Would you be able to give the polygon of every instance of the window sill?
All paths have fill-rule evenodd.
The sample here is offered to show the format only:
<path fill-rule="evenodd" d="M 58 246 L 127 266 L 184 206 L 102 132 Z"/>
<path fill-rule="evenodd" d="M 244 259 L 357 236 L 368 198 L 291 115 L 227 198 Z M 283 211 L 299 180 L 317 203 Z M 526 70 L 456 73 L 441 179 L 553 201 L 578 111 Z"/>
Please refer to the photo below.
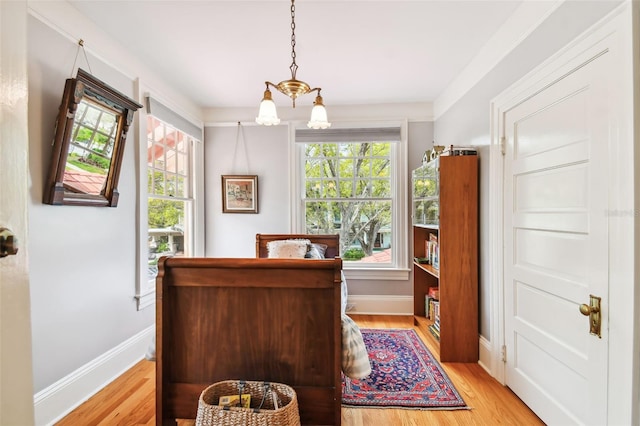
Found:
<path fill-rule="evenodd" d="M 348 281 L 349 279 L 356 280 L 369 280 L 392 281 L 407 281 L 409 278 L 410 269 L 373 269 L 375 268 L 367 269 L 351 269 L 343 268 L 344 275 Z"/>

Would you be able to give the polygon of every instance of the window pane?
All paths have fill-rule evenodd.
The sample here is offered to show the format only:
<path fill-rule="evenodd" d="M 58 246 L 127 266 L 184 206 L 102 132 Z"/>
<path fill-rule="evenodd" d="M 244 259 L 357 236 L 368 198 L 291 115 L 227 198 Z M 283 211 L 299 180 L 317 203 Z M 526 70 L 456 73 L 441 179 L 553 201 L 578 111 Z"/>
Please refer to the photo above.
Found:
<path fill-rule="evenodd" d="M 149 198 L 148 205 L 148 245 L 149 249 L 148 262 L 149 269 L 148 278 L 153 279 L 157 273 L 157 263 L 159 258 L 166 255 L 179 256 L 189 255 L 188 244 L 185 244 L 185 212 L 188 212 L 188 202 L 184 201 Z"/>
<path fill-rule="evenodd" d="M 316 143 L 305 145 L 305 199 L 305 224 L 307 234 L 340 233 L 341 255 L 346 263 L 376 263 L 391 264 L 392 216 L 391 143 Z"/>
<path fill-rule="evenodd" d="M 167 174 L 166 177 L 165 182 L 166 180 L 166 185 L 165 192 L 166 190 L 166 195 L 172 196 L 176 196 L 176 176 Z"/>
<path fill-rule="evenodd" d="M 323 191 L 323 198 L 335 198 L 338 196 L 337 187 L 337 181 L 333 180 L 326 180 L 325 182 L 324 180 Z"/>
<path fill-rule="evenodd" d="M 322 151 L 322 146 L 319 144 L 306 144 L 306 157 L 316 157 L 321 155 Z"/>
<path fill-rule="evenodd" d="M 156 144 L 156 148 L 154 153 L 155 155 L 153 167 L 155 168 L 164 170 L 165 168 L 164 153 L 164 148 L 165 147 L 160 144 Z"/>
<path fill-rule="evenodd" d="M 391 183 L 390 179 L 374 179 L 371 181 L 372 189 L 372 196 L 379 198 L 389 198 L 392 196 L 392 192 Z"/>
<path fill-rule="evenodd" d="M 166 164 L 165 169 L 166 171 L 172 173 L 176 173 L 177 171 L 177 164 L 176 151 L 166 146 L 165 157 Z"/>
<path fill-rule="evenodd" d="M 187 155 L 181 152 L 177 154 L 177 168 L 176 172 L 181 175 L 185 176 L 187 173 Z"/>
<path fill-rule="evenodd" d="M 367 197 L 372 195 L 370 189 L 370 181 L 366 180 L 358 180 L 356 184 L 356 194 L 360 194 L 362 196 Z"/>
<path fill-rule="evenodd" d="M 352 178 L 354 175 L 354 171 L 357 166 L 357 161 L 354 161 L 354 158 L 349 158 L 345 159 L 341 159 L 339 162 L 339 176 L 342 178 Z"/>
<path fill-rule="evenodd" d="M 164 178 L 165 178 L 164 174 L 158 171 L 154 171 L 148 168 L 148 183 L 149 185 L 148 190 L 149 194 L 161 195 L 165 195 L 165 185 Z"/>
<path fill-rule="evenodd" d="M 346 197 L 350 198 L 353 197 L 353 182 L 350 180 L 346 181 L 340 181 L 339 189 L 340 187 L 339 196 L 342 198 Z"/>
<path fill-rule="evenodd" d="M 391 242 L 392 238 L 391 225 L 391 201 L 338 201 L 332 202 L 310 201 L 305 203 L 305 232 L 311 234 L 340 234 L 340 254 L 345 262 L 376 263 L 391 263 Z"/>
<path fill-rule="evenodd" d="M 319 159 L 308 159 L 305 163 L 305 172 L 306 176 L 322 176 L 321 171 L 322 161 Z"/>
<path fill-rule="evenodd" d="M 321 181 L 319 180 L 308 180 L 305 184 L 306 189 L 305 190 L 305 197 L 308 198 L 319 198 L 320 194 L 321 186 Z"/>
<path fill-rule="evenodd" d="M 372 160 L 370 159 L 360 159 L 359 163 L 356 168 L 356 172 L 358 177 L 370 178 L 371 174 L 371 164 Z"/>
<path fill-rule="evenodd" d="M 176 179 L 176 191 L 175 196 L 180 197 L 187 197 L 187 190 L 186 183 L 187 183 L 185 178 L 181 176 L 177 176 Z"/>

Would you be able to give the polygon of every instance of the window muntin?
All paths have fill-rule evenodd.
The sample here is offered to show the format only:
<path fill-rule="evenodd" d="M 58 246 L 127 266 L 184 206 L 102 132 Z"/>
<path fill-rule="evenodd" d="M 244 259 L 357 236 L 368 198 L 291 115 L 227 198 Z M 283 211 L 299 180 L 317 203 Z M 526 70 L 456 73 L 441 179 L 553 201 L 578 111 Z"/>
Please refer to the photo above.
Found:
<path fill-rule="evenodd" d="M 396 265 L 393 251 L 394 207 L 394 166 L 395 142 L 321 142 L 319 143 L 302 143 L 304 193 L 302 197 L 304 232 L 312 234 L 340 234 L 340 254 L 344 261 L 346 267 L 388 267 Z"/>
<path fill-rule="evenodd" d="M 193 175 L 191 168 L 193 148 L 196 141 L 193 137 L 148 114 L 147 123 L 147 142 L 148 240 L 148 280 L 154 280 L 157 273 L 157 261 L 162 255 L 189 256 L 193 255 L 194 242 L 192 233 L 194 212 Z"/>

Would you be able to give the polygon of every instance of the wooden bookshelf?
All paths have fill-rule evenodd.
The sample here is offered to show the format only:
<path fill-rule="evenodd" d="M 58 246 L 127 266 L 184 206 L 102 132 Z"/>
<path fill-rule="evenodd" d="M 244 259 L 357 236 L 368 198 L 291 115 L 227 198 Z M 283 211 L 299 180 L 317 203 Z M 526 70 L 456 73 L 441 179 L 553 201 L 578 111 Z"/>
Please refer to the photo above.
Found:
<path fill-rule="evenodd" d="M 413 236 L 413 258 L 427 258 L 425 241 L 429 240 L 430 234 L 437 235 L 439 251 L 438 268 L 414 261 L 413 274 L 414 296 L 414 323 L 430 336 L 429 326 L 434 322 L 426 319 L 425 297 L 430 287 L 439 287 L 440 322 L 440 335 L 437 344 L 441 362 L 477 362 L 479 357 L 478 286 L 478 158 L 474 155 L 442 156 L 435 160 L 435 168 L 437 188 L 435 197 L 430 193 L 424 197 L 416 187 L 422 184 L 417 179 L 424 179 L 424 171 L 417 169 L 413 171 L 413 203 L 414 213 Z M 437 218 L 424 225 L 419 219 L 425 216 L 422 211 L 425 200 L 438 206 Z"/>
<path fill-rule="evenodd" d="M 421 269 L 428 273 L 437 278 L 439 278 L 439 269 L 434 268 L 434 267 L 429 264 L 425 264 L 415 263 L 416 267 Z"/>

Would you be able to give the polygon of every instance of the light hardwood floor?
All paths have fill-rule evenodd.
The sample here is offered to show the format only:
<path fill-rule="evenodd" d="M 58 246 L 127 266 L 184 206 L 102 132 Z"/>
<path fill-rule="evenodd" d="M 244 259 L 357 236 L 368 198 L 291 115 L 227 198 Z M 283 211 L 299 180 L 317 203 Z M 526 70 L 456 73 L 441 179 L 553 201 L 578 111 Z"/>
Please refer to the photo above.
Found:
<path fill-rule="evenodd" d="M 452 363 L 443 363 L 443 367 L 467 404 L 472 409 L 451 411 L 437 410 L 429 411 L 402 409 L 384 409 L 342 408 L 342 425 L 347 426 L 381 426 L 464 425 L 514 425 L 523 426 L 544 424 L 517 396 L 490 376 L 478 364 Z M 117 425 L 126 426 L 155 424 L 155 363 L 143 360 L 60 421 L 57 425 L 62 426 Z M 352 315 L 353 319 L 363 328 L 413 328 L 413 317 L 395 316 Z M 416 328 L 420 336 L 437 358 L 437 354 L 431 335 L 427 336 Z M 180 426 L 193 425 L 194 421 L 181 421 Z"/>

